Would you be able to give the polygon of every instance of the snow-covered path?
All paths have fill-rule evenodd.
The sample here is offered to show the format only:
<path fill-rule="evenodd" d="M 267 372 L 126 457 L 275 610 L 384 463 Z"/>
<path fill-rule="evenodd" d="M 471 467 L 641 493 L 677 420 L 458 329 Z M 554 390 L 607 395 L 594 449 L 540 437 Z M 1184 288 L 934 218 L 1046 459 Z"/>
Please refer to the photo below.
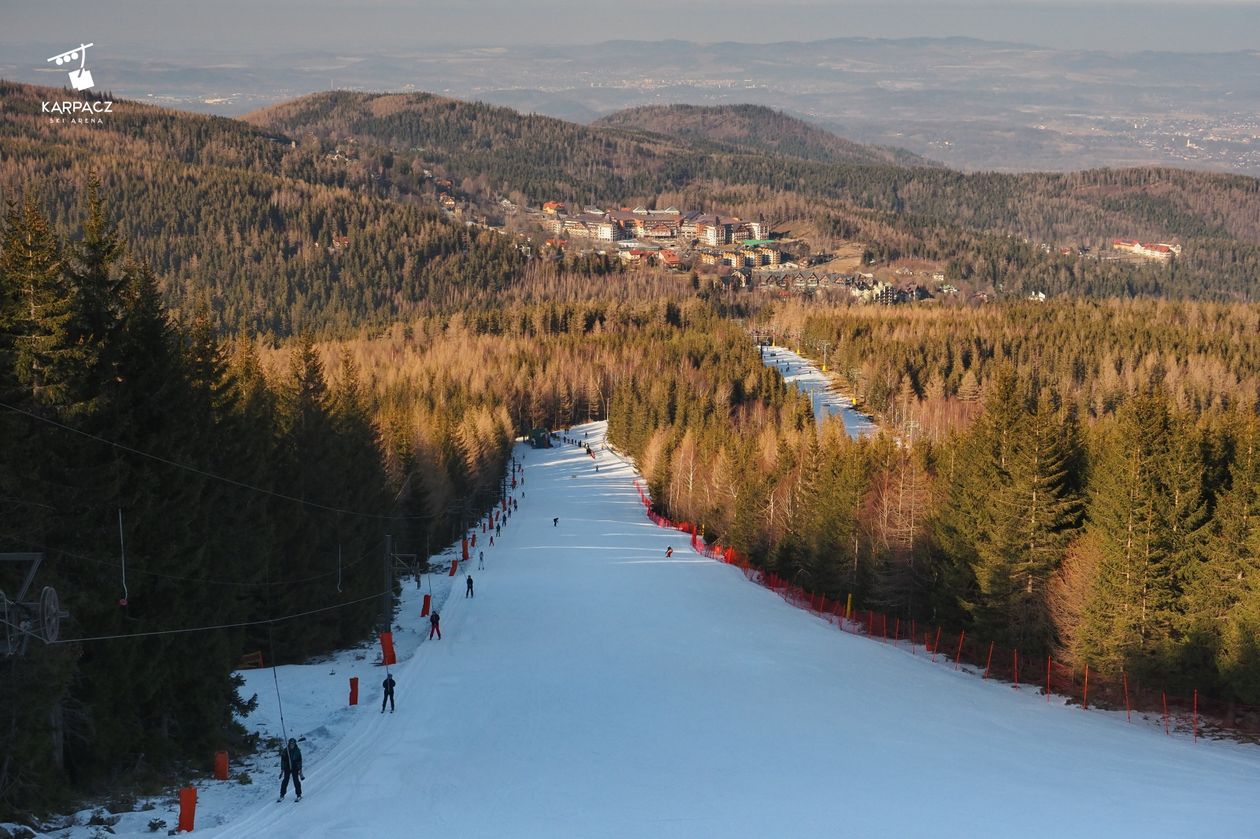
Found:
<path fill-rule="evenodd" d="M 833 389 L 830 379 L 809 360 L 783 347 L 770 346 L 763 349 L 763 362 L 776 368 L 786 381 L 810 397 L 816 421 L 821 425 L 827 419 L 837 416 L 841 419 L 849 436 L 855 438 L 874 433 L 879 429 L 871 417 L 857 410 L 851 398 Z"/>
<path fill-rule="evenodd" d="M 225 837 L 496 837 L 1120 836 L 1255 836 L 1260 815 L 1260 748 L 1167 737 L 1153 725 L 1125 725 L 1123 717 L 1049 703 L 1035 691 L 985 681 L 874 641 L 843 633 L 746 580 L 737 569 L 696 557 L 681 534 L 656 528 L 643 516 L 629 468 L 604 452 L 595 463 L 573 445 L 547 451 L 523 450 L 527 495 L 478 573 L 475 599 L 462 598 L 462 574 L 442 613 L 444 639 L 420 642 L 414 656 L 396 667 L 398 713 L 379 714 L 379 680 L 370 684 L 342 743 L 308 759 L 304 801 L 256 804 L 205 835 Z M 603 439 L 602 423 L 572 431 L 573 436 Z"/>

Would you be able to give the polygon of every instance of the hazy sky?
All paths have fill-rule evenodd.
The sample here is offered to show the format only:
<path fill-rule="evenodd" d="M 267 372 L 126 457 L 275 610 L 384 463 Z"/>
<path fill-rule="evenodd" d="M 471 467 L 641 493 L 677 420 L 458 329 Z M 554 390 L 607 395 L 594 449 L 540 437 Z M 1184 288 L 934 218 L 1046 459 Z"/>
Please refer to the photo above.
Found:
<path fill-rule="evenodd" d="M 356 53 L 445 44 L 473 45 L 586 43 L 613 39 L 719 41 L 811 40 L 851 36 L 887 37 L 966 36 L 1067 48 L 1197 51 L 1260 49 L 1260 0 L 1092 3 L 1027 0 L 1000 3 L 947 0 L 854 0 L 759 2 L 748 0 L 635 0 L 626 4 L 585 0 L 373 0 L 337 2 L 321 0 L 0 0 L 0 41 L 11 54 L 16 48 L 92 39 L 101 45 L 166 54 L 182 49 L 258 55 L 303 49 L 340 49 Z"/>

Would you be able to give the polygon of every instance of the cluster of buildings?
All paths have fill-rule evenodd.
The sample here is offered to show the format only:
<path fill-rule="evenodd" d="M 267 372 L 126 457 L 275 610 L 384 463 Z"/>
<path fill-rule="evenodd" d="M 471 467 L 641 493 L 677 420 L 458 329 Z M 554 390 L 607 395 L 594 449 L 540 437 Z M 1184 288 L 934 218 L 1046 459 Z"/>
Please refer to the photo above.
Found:
<path fill-rule="evenodd" d="M 684 212 L 672 207 L 663 209 L 649 209 L 642 207 L 608 210 L 586 207 L 580 213 L 570 214 L 564 202 L 548 201 L 542 207 L 539 223 L 556 237 L 576 237 L 608 242 L 627 240 L 681 240 L 716 247 L 746 240 L 762 240 L 766 232 L 765 225 L 761 222 L 698 212 Z"/>
<path fill-rule="evenodd" d="M 761 271 L 751 275 L 750 283 L 757 292 L 786 298 L 793 295 L 842 297 L 847 296 L 857 301 L 880 305 L 892 305 L 931 298 L 932 294 L 921 285 L 913 283 L 905 284 L 896 284 L 877 279 L 873 275 L 861 273 L 852 274 L 797 270 L 793 271 Z M 733 276 L 743 278 L 743 272 L 734 272 Z"/>
<path fill-rule="evenodd" d="M 743 268 L 768 266 L 773 267 L 780 266 L 783 262 L 783 255 L 779 248 L 773 247 L 770 240 L 750 239 L 742 242 L 741 244 L 715 248 L 702 248 L 698 250 L 697 260 L 700 265 L 715 266 L 728 266 L 734 268 Z"/>
<path fill-rule="evenodd" d="M 1179 256 L 1181 252 L 1181 246 L 1176 244 L 1160 243 L 1143 243 L 1134 239 L 1115 239 L 1112 243 L 1113 249 L 1125 251 L 1144 258 L 1167 262 L 1171 261 L 1174 256 Z"/>

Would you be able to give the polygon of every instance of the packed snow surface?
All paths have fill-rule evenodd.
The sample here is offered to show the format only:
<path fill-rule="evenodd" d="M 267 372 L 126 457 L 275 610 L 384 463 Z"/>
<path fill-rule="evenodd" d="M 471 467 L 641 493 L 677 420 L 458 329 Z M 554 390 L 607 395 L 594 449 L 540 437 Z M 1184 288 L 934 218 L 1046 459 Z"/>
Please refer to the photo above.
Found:
<path fill-rule="evenodd" d="M 370 652 L 349 652 L 327 663 L 279 669 L 288 733 L 305 739 L 305 798 L 277 803 L 278 763 L 270 753 L 257 760 L 252 784 L 202 782 L 197 833 L 215 837 L 751 837 L 1260 836 L 1260 747 L 1166 735 L 1160 726 L 1046 700 L 1037 689 L 987 681 L 911 651 L 843 632 L 745 579 L 737 569 L 696 556 L 683 534 L 655 527 L 644 517 L 631 467 L 603 449 L 602 423 L 568 432 L 599 451 L 596 461 L 574 445 L 537 451 L 518 446 L 528 483 L 515 491 L 520 507 L 476 571 L 474 598 L 465 599 L 463 576 L 435 578 L 444 638 L 430 641 L 418 631 L 418 591 L 409 582 L 397 629 L 397 714 L 379 713 L 383 672 Z M 249 674 L 262 705 L 247 724 L 279 735 L 270 670 Z M 346 678 L 361 677 L 361 705 L 346 707 Z M 140 813 L 116 828 L 144 835 Z"/>
<path fill-rule="evenodd" d="M 819 425 L 833 417 L 840 418 L 849 436 L 854 438 L 875 433 L 878 429 L 871 417 L 857 410 L 851 398 L 837 391 L 829 376 L 821 371 L 810 361 L 786 348 L 775 346 L 763 348 L 763 362 L 776 368 L 786 381 L 810 397 L 816 421 Z"/>

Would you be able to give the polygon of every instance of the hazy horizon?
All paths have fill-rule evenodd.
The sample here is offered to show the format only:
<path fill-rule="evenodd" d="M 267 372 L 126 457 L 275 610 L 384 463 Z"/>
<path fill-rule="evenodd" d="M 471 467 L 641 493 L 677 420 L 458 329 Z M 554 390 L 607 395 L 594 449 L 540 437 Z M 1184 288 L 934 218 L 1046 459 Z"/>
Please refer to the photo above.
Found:
<path fill-rule="evenodd" d="M 473 0 L 457 5 L 379 0 L 348 6 L 287 0 L 225 0 L 212 6 L 118 0 L 106 12 L 84 0 L 24 7 L 0 0 L 0 78 L 65 86 L 66 72 L 46 59 L 81 42 L 95 44 L 89 60 L 95 84 L 117 96 L 231 117 L 326 89 L 387 92 L 423 90 L 586 123 L 623 108 L 647 104 L 761 104 L 787 111 L 855 141 L 899 147 L 964 170 L 1066 170 L 1099 166 L 1166 164 L 1257 174 L 1260 168 L 1260 2 L 1090 5 L 1036 1 L 1000 4 L 906 1 L 875 7 L 865 0 L 840 5 L 802 0 L 774 6 L 743 0 L 697 0 L 685 7 L 649 0 L 607 15 L 568 0 Z"/>
<path fill-rule="evenodd" d="M 194 7 L 150 0 L 117 0 L 107 8 L 82 0 L 35 5 L 4 0 L 0 4 L 5 52 L 81 39 L 94 41 L 107 49 L 144 49 L 157 56 L 191 52 L 264 55 L 299 50 L 394 50 L 432 46 L 563 46 L 617 40 L 684 40 L 705 43 L 804 42 L 846 37 L 894 38 L 967 37 L 1064 49 L 1206 52 L 1260 49 L 1260 2 L 1105 3 L 1099 4 L 1036 2 L 996 3 L 936 2 L 921 0 L 875 4 L 865 1 L 836 4 L 805 0 L 773 5 L 747 0 L 696 0 L 684 7 L 662 0 L 641 0 L 634 8 L 615 15 L 592 14 L 590 5 L 563 0 L 508 3 L 504 0 L 473 0 L 456 5 L 382 0 L 351 4 L 297 0 L 228 0 Z M 3 63 L 26 60 L 20 55 L 7 55 Z"/>

